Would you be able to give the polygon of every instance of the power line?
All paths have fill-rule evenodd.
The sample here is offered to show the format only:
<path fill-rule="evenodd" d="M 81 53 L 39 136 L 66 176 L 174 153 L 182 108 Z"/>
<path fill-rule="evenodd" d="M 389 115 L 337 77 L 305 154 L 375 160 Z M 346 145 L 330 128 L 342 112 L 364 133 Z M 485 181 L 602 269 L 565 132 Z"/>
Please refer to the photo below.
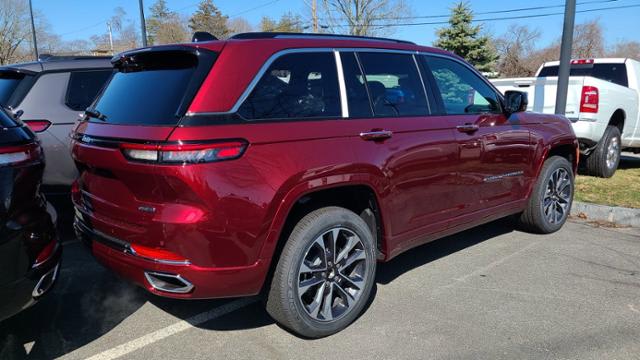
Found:
<path fill-rule="evenodd" d="M 59 36 L 64 36 L 80 32 L 102 25 L 110 19 L 105 19 L 92 25 L 75 30 L 68 32 L 60 34 Z"/>
<path fill-rule="evenodd" d="M 230 15 L 229 17 L 236 17 L 243 14 L 262 8 L 269 6 L 276 3 L 280 1 L 281 0 L 273 0 L 260 5 L 258 5 L 256 6 L 246 10 Z"/>
<path fill-rule="evenodd" d="M 536 14 L 513 16 L 494 18 L 473 19 L 472 22 L 486 22 L 521 19 L 538 18 L 562 15 L 564 15 L 564 12 L 557 12 L 553 13 Z M 371 24 L 370 26 L 377 29 L 390 27 L 411 26 L 440 25 L 448 24 L 450 21 L 435 21 L 431 22 L 422 22 L 402 23 L 380 24 Z M 591 12 L 612 10 L 632 8 L 640 7 L 640 4 L 634 4 L 630 5 L 624 5 L 612 7 L 585 9 L 576 11 L 576 13 L 586 13 Z M 337 27 L 350 27 L 353 25 L 347 24 L 331 25 Z"/>
<path fill-rule="evenodd" d="M 530 11 L 551 9 L 558 8 L 564 8 L 565 5 L 550 5 L 546 6 L 541 6 L 518 8 L 499 10 L 478 12 L 474 12 L 474 15 L 485 15 L 500 14 L 518 12 L 526 12 Z M 441 18 L 447 18 L 451 16 L 451 14 L 442 14 L 440 15 L 432 15 L 410 16 L 388 17 L 383 18 L 387 20 L 420 19 Z M 577 6 L 584 5 L 594 4 L 611 3 L 618 2 L 621 0 L 590 0 L 590 1 L 577 2 Z"/>

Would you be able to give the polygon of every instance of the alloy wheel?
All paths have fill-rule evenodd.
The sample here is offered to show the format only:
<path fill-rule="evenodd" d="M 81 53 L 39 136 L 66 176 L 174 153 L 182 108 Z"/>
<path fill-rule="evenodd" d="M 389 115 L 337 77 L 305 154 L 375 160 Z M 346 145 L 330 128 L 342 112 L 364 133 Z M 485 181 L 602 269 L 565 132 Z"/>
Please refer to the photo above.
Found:
<path fill-rule="evenodd" d="M 620 151 L 620 143 L 618 138 L 617 137 L 613 137 L 610 142 L 607 148 L 606 160 L 606 164 L 609 169 L 611 169 L 616 166 L 618 159 Z"/>
<path fill-rule="evenodd" d="M 559 168 L 552 173 L 547 183 L 542 203 L 544 213 L 545 217 L 550 224 L 557 224 L 562 222 L 567 217 L 572 196 L 572 188 L 571 177 L 568 171 L 563 168 Z"/>
<path fill-rule="evenodd" d="M 298 271 L 297 281 L 298 299 L 308 315 L 315 320 L 324 322 L 335 321 L 345 316 L 354 306 L 361 296 L 367 282 L 367 263 L 365 247 L 359 236 L 349 229 L 342 227 L 336 227 L 325 232 L 316 238 L 306 250 Z"/>

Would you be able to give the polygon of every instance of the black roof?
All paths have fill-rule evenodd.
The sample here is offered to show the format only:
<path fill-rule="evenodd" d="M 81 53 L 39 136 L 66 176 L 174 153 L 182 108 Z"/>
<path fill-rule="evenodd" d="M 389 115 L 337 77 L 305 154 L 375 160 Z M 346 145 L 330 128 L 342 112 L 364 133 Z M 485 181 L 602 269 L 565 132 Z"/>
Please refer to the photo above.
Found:
<path fill-rule="evenodd" d="M 306 38 L 329 39 L 357 40 L 370 41 L 379 41 L 399 43 L 410 44 L 415 45 L 415 43 L 408 41 L 395 39 L 376 37 L 332 34 L 312 33 L 275 32 L 248 32 L 234 35 L 229 39 L 267 39 L 290 38 Z"/>

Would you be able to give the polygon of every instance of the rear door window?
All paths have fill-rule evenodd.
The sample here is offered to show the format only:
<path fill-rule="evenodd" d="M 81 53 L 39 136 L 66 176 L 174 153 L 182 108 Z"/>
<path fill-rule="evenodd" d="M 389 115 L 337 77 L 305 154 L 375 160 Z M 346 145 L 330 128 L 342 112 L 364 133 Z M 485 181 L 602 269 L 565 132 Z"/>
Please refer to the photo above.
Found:
<path fill-rule="evenodd" d="M 314 52 L 310 53 L 297 53 L 285 54 L 278 58 L 270 65 L 248 97 L 239 108 L 238 114 L 243 118 L 250 121 L 282 119 L 335 118 L 341 116 L 340 94 L 334 54 L 330 52 Z"/>
<path fill-rule="evenodd" d="M 430 114 L 427 99 L 417 66 L 412 55 L 406 54 L 375 52 L 359 52 L 358 56 L 364 72 L 366 85 L 368 90 L 375 116 L 380 117 L 411 116 L 417 116 Z"/>
<path fill-rule="evenodd" d="M 215 59 L 215 54 L 205 51 L 193 52 L 177 50 L 140 53 L 127 56 L 120 63 L 116 63 L 116 70 L 96 102 L 95 109 L 104 116 L 104 120 L 90 119 L 90 121 L 134 125 L 177 125 L 210 69 Z"/>
<path fill-rule="evenodd" d="M 501 113 L 500 102 L 498 95 L 487 83 L 470 69 L 456 61 L 440 57 L 424 56 L 432 73 L 441 96 L 447 114 L 455 115 L 479 114 L 484 113 Z"/>
<path fill-rule="evenodd" d="M 93 101 L 106 82 L 113 71 L 110 69 L 108 70 L 82 71 L 77 71 L 71 72 L 66 94 L 65 101 L 66 106 L 73 110 L 82 111 L 86 109 Z"/>

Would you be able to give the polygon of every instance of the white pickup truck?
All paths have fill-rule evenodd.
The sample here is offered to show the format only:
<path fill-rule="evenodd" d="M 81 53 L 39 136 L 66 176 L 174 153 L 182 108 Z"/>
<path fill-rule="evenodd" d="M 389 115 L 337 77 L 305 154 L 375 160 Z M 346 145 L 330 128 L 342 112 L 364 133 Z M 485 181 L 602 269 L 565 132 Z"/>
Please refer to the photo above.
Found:
<path fill-rule="evenodd" d="M 611 177 L 617 169 L 622 149 L 640 153 L 640 62 L 630 59 L 610 58 L 608 59 L 594 59 L 572 60 L 566 110 L 566 117 L 572 121 L 574 130 L 579 140 L 582 159 L 591 175 L 603 177 Z M 529 100 L 528 110 L 543 113 L 554 113 L 558 79 L 559 61 L 543 63 L 534 78 L 492 79 L 493 84 L 502 92 L 513 90 L 527 92 Z"/>

